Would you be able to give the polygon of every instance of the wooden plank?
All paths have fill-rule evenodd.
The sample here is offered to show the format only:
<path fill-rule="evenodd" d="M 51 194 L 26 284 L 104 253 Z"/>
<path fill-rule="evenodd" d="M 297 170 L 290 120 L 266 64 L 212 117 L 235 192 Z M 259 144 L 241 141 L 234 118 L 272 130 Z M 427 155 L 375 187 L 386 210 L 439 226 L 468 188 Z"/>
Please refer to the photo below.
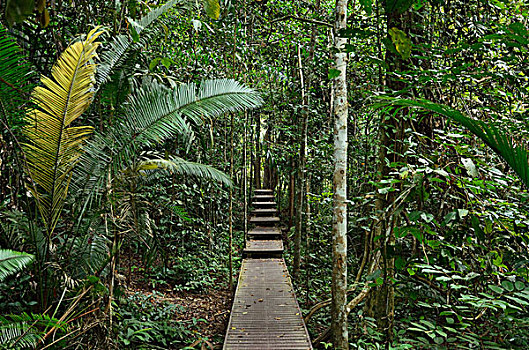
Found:
<path fill-rule="evenodd" d="M 270 239 L 277 238 L 281 237 L 281 232 L 278 228 L 272 227 L 256 227 L 248 232 L 248 236 L 252 238 L 263 239 Z"/>
<path fill-rule="evenodd" d="M 266 208 L 262 209 L 254 209 L 251 213 L 252 216 L 273 216 L 277 215 L 277 209 L 273 208 Z"/>
<path fill-rule="evenodd" d="M 279 239 L 273 240 L 264 239 L 260 240 L 249 240 L 246 242 L 246 246 L 243 252 L 243 258 L 281 258 L 284 250 L 283 241 Z"/>
<path fill-rule="evenodd" d="M 258 209 L 265 208 L 276 207 L 277 205 L 277 203 L 275 202 L 252 202 L 252 207 Z"/>
<path fill-rule="evenodd" d="M 257 202 L 271 202 L 275 201 L 275 196 L 273 195 L 255 195 L 252 197 L 252 201 Z"/>
<path fill-rule="evenodd" d="M 245 251 L 254 252 L 283 252 L 283 248 L 284 249 L 282 240 L 250 240 L 246 242 L 246 246 Z"/>
<path fill-rule="evenodd" d="M 249 222 L 252 224 L 270 226 L 276 224 L 280 222 L 280 219 L 277 217 L 250 217 Z"/>
<path fill-rule="evenodd" d="M 254 192 L 255 195 L 273 195 L 273 190 L 269 189 L 255 189 Z"/>
<path fill-rule="evenodd" d="M 313 349 L 295 296 L 285 263 L 283 259 L 243 259 L 237 288 L 225 339 L 224 350 L 242 349 L 255 350 L 263 349 L 274 350 L 286 349 L 301 350 Z"/>

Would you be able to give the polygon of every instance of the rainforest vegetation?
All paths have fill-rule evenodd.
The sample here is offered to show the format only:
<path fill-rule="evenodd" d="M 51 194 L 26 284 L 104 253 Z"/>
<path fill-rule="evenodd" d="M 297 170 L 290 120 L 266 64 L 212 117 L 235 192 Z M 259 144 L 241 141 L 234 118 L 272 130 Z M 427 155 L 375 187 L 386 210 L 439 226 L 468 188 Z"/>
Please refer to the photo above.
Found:
<path fill-rule="evenodd" d="M 273 188 L 279 209 L 287 263 L 313 345 L 318 349 L 525 349 L 529 347 L 529 6 L 528 0 L 149 0 L 1 0 L 0 15 L 0 349 L 222 349 L 247 228 L 248 202 L 255 188 Z"/>

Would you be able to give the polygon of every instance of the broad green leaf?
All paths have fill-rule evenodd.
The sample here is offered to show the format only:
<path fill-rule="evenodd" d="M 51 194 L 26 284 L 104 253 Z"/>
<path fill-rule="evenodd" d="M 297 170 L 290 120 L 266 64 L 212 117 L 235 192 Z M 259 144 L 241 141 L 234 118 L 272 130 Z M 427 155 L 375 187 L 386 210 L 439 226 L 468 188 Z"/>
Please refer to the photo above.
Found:
<path fill-rule="evenodd" d="M 214 20 L 218 20 L 220 16 L 220 7 L 219 0 L 205 0 L 204 4 L 205 10 L 208 16 Z"/>
<path fill-rule="evenodd" d="M 340 71 L 336 69 L 332 68 L 330 70 L 329 68 L 328 77 L 329 79 L 333 79 L 339 76 L 340 75 Z"/>
<path fill-rule="evenodd" d="M 410 58 L 412 45 L 410 38 L 406 34 L 406 33 L 399 29 L 394 27 L 388 31 L 392 41 L 397 51 L 401 56 L 404 61 Z"/>
<path fill-rule="evenodd" d="M 479 241 L 483 242 L 485 239 L 485 234 L 483 230 L 481 229 L 479 219 L 477 216 L 473 216 L 471 222 L 472 222 L 472 226 Z"/>
<path fill-rule="evenodd" d="M 520 281 L 516 281 L 515 284 L 516 289 L 519 290 L 524 290 L 525 288 L 525 283 Z"/>
<path fill-rule="evenodd" d="M 149 70 L 151 71 L 155 70 L 154 69 L 159 63 L 161 59 L 162 58 L 156 58 L 152 60 L 149 65 Z"/>
<path fill-rule="evenodd" d="M 512 292 L 514 290 L 514 286 L 513 283 L 507 280 L 505 280 L 501 282 L 502 287 L 504 287 L 507 291 Z"/>
<path fill-rule="evenodd" d="M 500 287 L 495 285 L 490 284 L 489 283 L 488 288 L 495 292 L 500 294 L 504 292 L 503 288 Z"/>

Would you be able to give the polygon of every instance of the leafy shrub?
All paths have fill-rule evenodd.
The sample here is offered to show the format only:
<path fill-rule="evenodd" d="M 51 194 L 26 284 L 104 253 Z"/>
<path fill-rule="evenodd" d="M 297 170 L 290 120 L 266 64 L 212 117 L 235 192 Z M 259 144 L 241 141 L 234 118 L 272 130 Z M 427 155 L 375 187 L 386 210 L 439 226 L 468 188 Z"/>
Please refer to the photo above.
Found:
<path fill-rule="evenodd" d="M 117 307 L 115 329 L 117 344 L 120 349 L 179 349 L 186 343 L 191 343 L 196 336 L 196 323 L 199 321 L 206 321 L 202 319 L 198 320 L 194 319 L 190 324 L 176 321 L 173 317 L 177 314 L 185 311 L 184 307 L 166 302 L 160 302 L 155 299 L 163 295 L 155 292 L 150 295 L 145 295 L 137 293 L 127 297 Z"/>

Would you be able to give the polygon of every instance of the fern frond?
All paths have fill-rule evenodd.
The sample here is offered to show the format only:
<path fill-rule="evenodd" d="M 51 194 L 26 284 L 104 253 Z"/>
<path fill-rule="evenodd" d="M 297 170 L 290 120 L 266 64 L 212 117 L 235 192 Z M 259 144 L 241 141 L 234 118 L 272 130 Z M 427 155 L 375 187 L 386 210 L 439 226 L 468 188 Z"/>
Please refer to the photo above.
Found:
<path fill-rule="evenodd" d="M 16 273 L 21 271 L 27 267 L 34 260 L 34 256 L 30 254 L 4 249 L 0 249 L 0 282 L 9 276 Z"/>
<path fill-rule="evenodd" d="M 521 144 L 514 142 L 513 138 L 505 131 L 481 121 L 473 119 L 456 110 L 445 105 L 434 103 L 430 101 L 422 99 L 416 101 L 407 99 L 390 99 L 390 104 L 401 106 L 414 107 L 422 108 L 441 115 L 459 123 L 479 138 L 496 153 L 505 160 L 526 186 L 529 188 L 529 150 Z"/>
<path fill-rule="evenodd" d="M 71 177 L 71 171 L 80 154 L 80 147 L 92 132 L 93 127 L 70 127 L 71 123 L 87 109 L 92 100 L 93 94 L 93 77 L 96 67 L 92 61 L 96 56 L 96 49 L 99 43 L 95 41 L 101 33 L 97 27 L 89 33 L 85 40 L 74 43 L 64 51 L 52 69 L 52 79 L 45 77 L 41 79 L 44 86 L 35 88 L 33 96 L 33 102 L 37 107 L 26 114 L 27 125 L 23 129 L 28 142 L 23 145 L 26 155 L 28 172 L 34 182 L 38 186 L 29 188 L 35 198 L 47 230 L 48 235 L 52 235 L 66 197 Z"/>
<path fill-rule="evenodd" d="M 159 158 L 146 160 L 139 162 L 137 167 L 137 171 L 146 175 L 154 171 L 164 171 L 172 174 L 176 174 L 195 178 L 201 180 L 205 179 L 219 182 L 229 186 L 233 183 L 227 175 L 211 166 L 203 164 L 188 161 L 178 157 L 172 157 L 169 159 L 163 159 Z"/>

